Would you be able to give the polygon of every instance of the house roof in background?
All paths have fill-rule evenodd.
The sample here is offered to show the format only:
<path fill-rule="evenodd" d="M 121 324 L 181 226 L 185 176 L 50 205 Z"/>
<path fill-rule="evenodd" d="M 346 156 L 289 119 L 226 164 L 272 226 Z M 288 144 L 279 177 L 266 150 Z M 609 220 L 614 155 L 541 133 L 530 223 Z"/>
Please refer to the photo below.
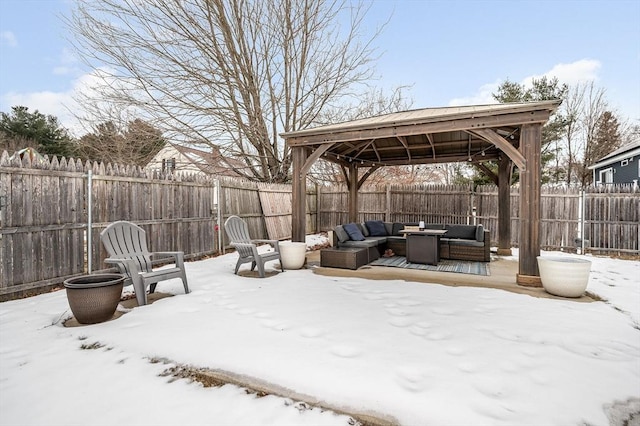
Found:
<path fill-rule="evenodd" d="M 186 158 L 192 164 L 203 172 L 207 174 L 222 176 L 237 177 L 241 175 L 233 170 L 235 168 L 242 168 L 243 164 L 238 160 L 223 156 L 217 146 L 211 146 L 211 152 L 172 143 L 168 144 L 172 146 Z"/>
<path fill-rule="evenodd" d="M 592 165 L 587 168 L 589 169 L 593 169 L 616 162 L 627 157 L 640 154 L 640 137 L 634 141 L 630 143 L 624 145 L 598 160 L 597 162 Z"/>

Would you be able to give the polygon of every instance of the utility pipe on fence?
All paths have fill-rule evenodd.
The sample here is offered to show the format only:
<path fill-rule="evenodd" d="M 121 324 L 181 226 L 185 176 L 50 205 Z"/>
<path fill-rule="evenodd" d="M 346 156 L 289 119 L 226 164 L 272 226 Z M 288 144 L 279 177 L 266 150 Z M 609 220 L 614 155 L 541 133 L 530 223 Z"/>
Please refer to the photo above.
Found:
<path fill-rule="evenodd" d="M 218 242 L 218 249 L 219 253 L 225 254 L 223 244 L 222 231 L 223 233 L 222 226 L 222 211 L 221 206 L 222 202 L 221 197 L 221 193 L 220 188 L 221 190 L 220 180 L 218 179 L 216 180 L 215 191 L 216 191 L 215 195 L 217 214 L 217 226 L 218 230 L 217 234 Z"/>
<path fill-rule="evenodd" d="M 584 227 L 585 222 L 584 220 L 585 198 L 585 193 L 583 189 L 579 192 L 578 215 L 578 220 L 577 239 L 576 243 L 579 242 L 578 253 L 584 255 L 585 250 Z"/>
<path fill-rule="evenodd" d="M 87 250 L 86 250 L 88 262 L 88 274 L 91 274 L 92 270 L 92 170 L 88 170 L 87 175 L 87 240 Z"/>

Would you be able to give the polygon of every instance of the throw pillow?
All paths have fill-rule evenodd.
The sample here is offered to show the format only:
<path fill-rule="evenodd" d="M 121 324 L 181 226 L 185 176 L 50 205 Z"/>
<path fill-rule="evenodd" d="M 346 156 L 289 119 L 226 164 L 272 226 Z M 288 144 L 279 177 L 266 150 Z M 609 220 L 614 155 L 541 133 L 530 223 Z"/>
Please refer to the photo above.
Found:
<path fill-rule="evenodd" d="M 388 236 L 387 231 L 383 221 L 365 221 L 366 228 L 369 230 L 369 234 L 372 236 Z"/>
<path fill-rule="evenodd" d="M 368 228 L 365 223 L 361 223 L 360 225 L 359 223 L 359 228 L 365 237 L 371 236 Z"/>
<path fill-rule="evenodd" d="M 357 224 L 354 223 L 344 224 L 343 227 L 344 229 L 349 236 L 351 240 L 358 241 L 362 241 L 366 239 L 358 227 Z"/>
<path fill-rule="evenodd" d="M 479 224 L 481 225 L 477 225 L 476 232 L 476 240 L 479 242 L 484 242 L 484 230 L 483 225 Z"/>
<path fill-rule="evenodd" d="M 334 231 L 337 237 L 339 242 L 343 243 L 349 240 L 349 236 L 344 229 L 342 225 L 337 225 L 339 226 L 336 226 Z"/>

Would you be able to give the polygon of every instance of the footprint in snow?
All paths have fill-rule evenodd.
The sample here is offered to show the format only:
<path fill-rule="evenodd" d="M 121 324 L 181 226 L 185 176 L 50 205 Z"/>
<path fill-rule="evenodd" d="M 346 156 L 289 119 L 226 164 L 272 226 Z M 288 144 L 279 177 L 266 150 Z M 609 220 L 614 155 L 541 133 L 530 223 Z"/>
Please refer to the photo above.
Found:
<path fill-rule="evenodd" d="M 413 324 L 414 320 L 412 318 L 408 317 L 393 317 L 389 322 L 389 324 L 395 327 L 407 327 Z"/>
<path fill-rule="evenodd" d="M 357 357 L 362 354 L 362 350 L 358 347 L 347 345 L 337 345 L 330 348 L 330 352 L 334 355 L 343 358 L 353 358 Z"/>
<path fill-rule="evenodd" d="M 305 327 L 300 330 L 300 336 L 306 338 L 317 338 L 322 336 L 326 334 L 326 332 L 324 329 L 315 327 Z"/>
<path fill-rule="evenodd" d="M 435 383 L 431 380 L 432 374 L 423 366 L 417 366 L 406 365 L 396 369 L 395 372 L 396 376 L 395 381 L 404 389 L 410 392 L 421 392 L 430 387 L 430 383 Z"/>

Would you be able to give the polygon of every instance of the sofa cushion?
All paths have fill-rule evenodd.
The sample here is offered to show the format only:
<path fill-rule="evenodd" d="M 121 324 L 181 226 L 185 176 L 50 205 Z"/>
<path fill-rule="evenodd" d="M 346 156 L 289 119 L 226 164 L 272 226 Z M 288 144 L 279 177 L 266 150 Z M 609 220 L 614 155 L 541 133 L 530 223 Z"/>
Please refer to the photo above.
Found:
<path fill-rule="evenodd" d="M 448 244 L 451 246 L 455 246 L 455 245 L 459 246 L 478 247 L 484 247 L 484 243 L 469 239 L 447 239 Z"/>
<path fill-rule="evenodd" d="M 343 227 L 346 232 L 351 240 L 356 241 L 360 241 L 365 240 L 365 238 L 361 231 L 356 223 L 351 223 L 343 225 Z"/>
<path fill-rule="evenodd" d="M 378 241 L 374 239 L 364 239 L 366 240 L 357 241 L 349 240 L 339 244 L 339 247 L 353 247 L 364 248 L 375 247 L 379 245 L 379 241 Z"/>
<path fill-rule="evenodd" d="M 334 228 L 334 231 L 337 237 L 339 242 L 343 243 L 349 240 L 349 236 L 344 229 L 342 225 L 339 225 Z"/>
<path fill-rule="evenodd" d="M 393 235 L 393 223 L 389 222 L 384 222 L 385 228 L 388 236 Z"/>
<path fill-rule="evenodd" d="M 369 231 L 369 235 L 372 236 L 387 236 L 388 234 L 385 225 L 383 221 L 366 221 L 365 224 Z"/>
<path fill-rule="evenodd" d="M 476 228 L 476 241 L 480 242 L 484 242 L 484 229 L 483 225 L 479 224 Z"/>
<path fill-rule="evenodd" d="M 400 231 L 404 229 L 404 224 L 400 223 L 394 222 L 392 226 L 392 233 L 389 235 L 397 236 L 401 236 Z"/>
<path fill-rule="evenodd" d="M 387 236 L 369 236 L 371 237 L 366 237 L 366 240 L 369 241 L 376 241 L 378 245 L 382 245 L 386 243 L 388 238 Z"/>
<path fill-rule="evenodd" d="M 470 225 L 445 225 L 446 231 L 447 229 L 446 238 L 453 239 L 465 239 L 476 240 L 476 226 Z"/>

